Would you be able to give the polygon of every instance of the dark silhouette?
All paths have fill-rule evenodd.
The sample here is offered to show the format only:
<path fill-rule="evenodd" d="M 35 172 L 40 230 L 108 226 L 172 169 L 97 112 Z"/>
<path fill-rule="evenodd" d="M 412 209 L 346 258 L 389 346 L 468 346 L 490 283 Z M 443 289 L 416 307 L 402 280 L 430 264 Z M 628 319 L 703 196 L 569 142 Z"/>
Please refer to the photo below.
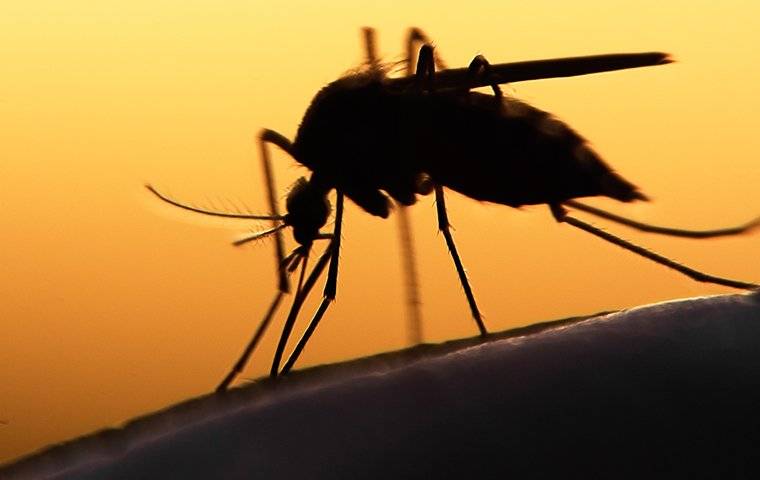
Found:
<path fill-rule="evenodd" d="M 268 235 L 275 235 L 279 290 L 249 345 L 217 390 L 223 391 L 242 369 L 266 329 L 284 294 L 289 291 L 289 274 L 301 267 L 296 293 L 271 365 L 271 377 L 289 372 L 336 294 L 344 194 L 371 215 L 388 218 L 391 198 L 404 207 L 414 204 L 417 196 L 435 192 L 439 227 L 451 253 L 474 320 L 482 336 L 487 333 L 449 228 L 443 191 L 444 186 L 475 199 L 517 207 L 532 204 L 547 204 L 555 218 L 698 280 L 747 290 L 757 285 L 704 274 L 623 240 L 566 214 L 565 205 L 633 227 L 659 233 L 689 235 L 686 231 L 644 225 L 576 202 L 577 197 L 606 196 L 624 202 L 647 199 L 635 186 L 613 171 L 573 129 L 548 113 L 502 94 L 500 83 L 575 75 L 671 63 L 668 55 L 662 53 L 616 54 L 491 65 L 483 56 L 476 56 L 467 69 L 445 69 L 426 36 L 418 29 L 412 29 L 407 39 L 407 77 L 389 78 L 375 55 L 372 29 L 365 29 L 367 68 L 334 81 L 318 92 L 307 110 L 293 142 L 273 130 L 264 129 L 259 136 L 262 163 L 266 180 L 270 215 L 261 216 L 216 212 L 183 204 L 147 187 L 164 201 L 200 213 L 238 218 L 270 219 L 272 228 L 241 240 L 237 244 Z M 280 214 L 275 198 L 273 176 L 267 144 L 275 144 L 313 172 L 309 179 L 301 178 L 287 196 L 285 215 Z M 303 303 L 326 267 L 328 271 L 323 300 L 290 356 L 280 370 L 284 349 Z M 306 264 L 315 240 L 330 241 L 307 277 Z M 336 190 L 335 224 L 332 233 L 320 233 L 330 214 L 329 192 Z M 299 246 L 285 256 L 281 229 L 290 226 Z M 493 96 L 471 90 L 481 86 L 491 86 Z M 727 233 L 739 234 L 756 226 L 758 221 Z M 405 263 L 413 264 L 411 254 Z"/>

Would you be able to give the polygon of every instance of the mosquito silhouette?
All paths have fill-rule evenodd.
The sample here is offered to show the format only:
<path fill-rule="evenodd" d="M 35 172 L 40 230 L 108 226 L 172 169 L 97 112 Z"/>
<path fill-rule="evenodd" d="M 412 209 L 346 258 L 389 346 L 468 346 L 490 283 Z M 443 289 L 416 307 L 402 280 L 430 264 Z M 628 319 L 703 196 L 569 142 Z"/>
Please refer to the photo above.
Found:
<path fill-rule="evenodd" d="M 474 199 L 516 207 L 533 204 L 547 204 L 556 221 L 566 223 L 697 280 L 742 289 L 757 288 L 755 284 L 705 274 L 624 240 L 569 215 L 566 206 L 637 229 L 666 235 L 701 238 L 740 234 L 759 226 L 760 218 L 739 227 L 707 231 L 693 231 L 646 225 L 575 201 L 578 197 L 605 196 L 624 202 L 648 199 L 637 188 L 612 170 L 577 132 L 550 114 L 503 94 L 501 84 L 530 80 L 579 75 L 671 63 L 669 55 L 657 52 L 587 56 L 491 65 L 483 56 L 477 55 L 467 68 L 447 69 L 422 30 L 411 28 L 406 41 L 406 76 L 391 78 L 376 56 L 373 29 L 364 29 L 366 67 L 336 80 L 318 92 L 306 112 L 293 142 L 273 130 L 263 129 L 258 138 L 270 214 L 254 215 L 199 208 L 171 198 L 147 184 L 148 189 L 166 203 L 202 214 L 232 218 L 270 220 L 273 227 L 233 242 L 236 246 L 271 235 L 275 238 L 278 289 L 255 334 L 216 391 L 224 391 L 243 369 L 271 321 L 284 295 L 290 291 L 290 275 L 301 268 L 291 308 L 284 324 L 270 370 L 271 378 L 290 371 L 336 295 L 344 202 L 346 196 L 370 215 L 388 218 L 392 200 L 403 207 L 414 204 L 418 195 L 435 194 L 438 222 L 456 269 L 472 315 L 481 336 L 488 334 L 450 231 L 444 196 L 444 186 Z M 311 171 L 311 177 L 299 179 L 286 197 L 286 214 L 279 213 L 268 146 L 273 143 Z M 288 340 L 306 297 L 327 268 L 327 274 L 322 301 L 284 365 L 280 368 Z M 328 244 L 307 275 L 307 263 L 314 243 L 323 240 Z M 289 226 L 298 246 L 286 255 L 281 231 Z M 416 289 L 412 254 L 407 253 L 405 262 L 409 287 Z M 333 232 L 322 232 L 333 209 L 327 196 L 336 190 Z M 479 87 L 490 87 L 492 94 L 473 91 Z M 410 303 L 418 297 L 415 290 L 407 296 Z M 408 246 L 410 235 L 401 233 Z"/>

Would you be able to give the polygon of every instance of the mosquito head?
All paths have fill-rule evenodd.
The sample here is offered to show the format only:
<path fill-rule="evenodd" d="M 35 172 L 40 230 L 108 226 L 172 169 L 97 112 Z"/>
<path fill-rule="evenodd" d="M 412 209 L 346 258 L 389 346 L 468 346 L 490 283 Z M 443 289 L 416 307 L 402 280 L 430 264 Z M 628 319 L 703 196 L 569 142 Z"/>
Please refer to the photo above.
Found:
<path fill-rule="evenodd" d="M 310 245 L 319 234 L 319 229 L 325 225 L 330 214 L 331 206 L 325 189 L 317 187 L 315 183 L 301 177 L 295 182 L 288 195 L 286 201 L 287 214 L 285 216 L 285 223 L 293 228 L 293 236 L 300 245 Z"/>

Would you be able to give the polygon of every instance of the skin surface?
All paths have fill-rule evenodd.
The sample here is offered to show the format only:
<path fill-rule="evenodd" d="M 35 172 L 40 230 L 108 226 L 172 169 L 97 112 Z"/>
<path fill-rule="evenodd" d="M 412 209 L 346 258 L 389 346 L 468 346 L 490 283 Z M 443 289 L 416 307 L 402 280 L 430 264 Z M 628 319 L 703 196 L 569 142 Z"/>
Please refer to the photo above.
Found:
<path fill-rule="evenodd" d="M 753 477 L 760 472 L 757 437 L 760 421 L 755 409 L 760 397 L 760 355 L 756 346 L 760 338 L 760 293 L 683 299 L 585 319 L 572 319 L 489 336 L 432 345 L 296 372 L 284 382 L 259 381 L 220 396 L 204 396 L 129 423 L 124 429 L 99 433 L 41 453 L 0 470 L 2 478 L 111 479 L 174 477 L 247 479 L 251 476 L 301 478 L 455 478 L 509 474 L 524 478 L 563 475 L 627 478 L 716 478 Z"/>

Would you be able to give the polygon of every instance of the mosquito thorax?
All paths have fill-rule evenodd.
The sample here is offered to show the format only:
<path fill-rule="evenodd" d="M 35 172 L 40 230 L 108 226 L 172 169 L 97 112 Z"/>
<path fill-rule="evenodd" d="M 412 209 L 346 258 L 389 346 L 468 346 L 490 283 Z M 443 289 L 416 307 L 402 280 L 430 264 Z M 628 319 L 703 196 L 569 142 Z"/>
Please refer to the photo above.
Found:
<path fill-rule="evenodd" d="M 327 196 L 327 191 L 301 176 L 293 185 L 286 199 L 286 209 L 285 222 L 292 227 L 295 240 L 302 245 L 310 245 L 315 238 L 319 235 L 319 231 L 326 223 L 331 211 L 331 206 Z"/>
<path fill-rule="evenodd" d="M 293 148 L 296 159 L 313 171 L 319 171 L 334 176 L 344 175 L 348 178 L 358 178 L 350 173 L 345 173 L 347 168 L 356 168 L 362 164 L 379 164 L 395 146 L 391 133 L 396 127 L 394 102 L 377 76 L 366 72 L 344 77 L 329 84 L 317 93 L 304 115 L 294 140 Z"/>
<path fill-rule="evenodd" d="M 366 212 L 384 218 L 388 218 L 391 204 L 388 196 L 405 205 L 415 203 L 416 177 L 420 172 L 414 153 L 418 150 L 414 142 L 418 116 L 406 108 L 408 100 L 401 92 L 388 89 L 381 76 L 368 72 L 360 72 L 342 78 L 325 86 L 313 99 L 302 120 L 293 143 L 292 154 L 298 162 L 309 168 L 318 177 L 319 183 L 339 190 Z"/>

